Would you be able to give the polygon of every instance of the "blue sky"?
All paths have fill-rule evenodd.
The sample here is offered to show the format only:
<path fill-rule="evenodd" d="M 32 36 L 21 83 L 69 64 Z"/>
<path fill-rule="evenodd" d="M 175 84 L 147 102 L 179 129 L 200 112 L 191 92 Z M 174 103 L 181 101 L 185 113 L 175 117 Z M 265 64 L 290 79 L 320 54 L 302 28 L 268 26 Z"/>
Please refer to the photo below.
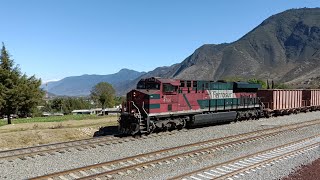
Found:
<path fill-rule="evenodd" d="M 4 42 L 15 63 L 20 65 L 21 71 L 29 75 L 35 75 L 44 81 L 85 74 L 110 74 L 118 72 L 121 68 L 127 68 L 139 71 L 149 71 L 160 66 L 168 66 L 182 61 L 199 47 L 204 44 L 216 44 L 236 41 L 271 15 L 293 8 L 312 7 L 320 7 L 320 1 L 316 0 L 216 0 L 115 0 L 32 0 L 25 1 L 20 0 L 0 0 L 1 4 L 0 13 L 1 20 L 0 41 Z"/>

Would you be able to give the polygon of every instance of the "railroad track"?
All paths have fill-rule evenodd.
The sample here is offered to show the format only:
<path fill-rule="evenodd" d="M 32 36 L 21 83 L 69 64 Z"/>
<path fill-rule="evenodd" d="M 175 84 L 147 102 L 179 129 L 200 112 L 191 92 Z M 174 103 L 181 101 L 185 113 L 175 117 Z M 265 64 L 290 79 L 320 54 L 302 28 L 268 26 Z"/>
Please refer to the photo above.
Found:
<path fill-rule="evenodd" d="M 320 134 L 315 136 L 314 136 L 280 146 L 266 150 L 235 159 L 222 163 L 211 166 L 201 169 L 185 174 L 180 175 L 169 179 L 172 180 L 176 180 L 180 179 L 187 180 L 218 179 L 227 179 L 231 180 L 236 179 L 250 173 L 260 170 L 278 162 L 297 156 L 319 147 L 320 145 Z"/>
<path fill-rule="evenodd" d="M 123 175 L 135 171 L 139 171 L 145 168 L 154 167 L 157 165 L 176 162 L 183 159 L 198 156 L 205 155 L 228 148 L 238 146 L 247 143 L 262 140 L 292 132 L 300 129 L 306 127 L 320 124 L 320 120 L 311 121 L 287 126 L 283 126 L 275 128 L 266 129 L 248 133 L 220 138 L 176 147 L 160 150 L 153 152 L 137 155 L 125 158 L 102 163 L 74 169 L 55 173 L 34 178 L 35 179 L 93 179 L 103 177 L 111 178 L 114 175 Z"/>
<path fill-rule="evenodd" d="M 132 137 L 124 137 L 122 138 L 111 135 L 109 136 L 86 139 L 59 143 L 49 144 L 31 147 L 0 151 L 0 162 L 7 161 L 11 162 L 17 159 L 26 160 L 29 158 L 34 158 L 38 156 L 54 155 L 58 153 L 62 154 L 64 153 L 71 152 L 76 150 L 81 151 L 91 148 L 95 148 L 101 146 L 106 146 L 108 145 L 122 143 L 130 141 L 135 141 L 140 139 Z M 147 136 L 142 136 L 141 139 L 150 138 L 167 135 L 171 135 L 180 132 L 176 131 L 166 132 L 151 135 Z M 180 130 L 184 132 L 188 130 Z"/>

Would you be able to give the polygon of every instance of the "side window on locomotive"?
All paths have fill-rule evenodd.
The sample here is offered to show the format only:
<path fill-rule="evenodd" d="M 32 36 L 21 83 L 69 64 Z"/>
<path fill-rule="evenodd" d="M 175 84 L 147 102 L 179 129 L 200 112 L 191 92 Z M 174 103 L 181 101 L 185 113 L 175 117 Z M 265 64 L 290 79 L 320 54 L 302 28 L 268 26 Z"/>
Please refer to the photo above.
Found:
<path fill-rule="evenodd" d="M 163 92 L 175 92 L 177 89 L 178 88 L 170 84 L 163 84 Z"/>
<path fill-rule="evenodd" d="M 189 92 L 190 94 L 191 82 L 192 81 L 187 81 L 188 94 Z"/>
<path fill-rule="evenodd" d="M 209 83 L 206 82 L 205 84 L 205 88 L 206 90 L 209 89 Z"/>
<path fill-rule="evenodd" d="M 180 81 L 180 87 L 185 87 L 185 81 Z"/>
<path fill-rule="evenodd" d="M 191 87 L 191 81 L 187 81 L 187 87 Z"/>
<path fill-rule="evenodd" d="M 145 89 L 145 82 L 143 81 L 139 81 L 137 85 L 137 89 Z"/>
<path fill-rule="evenodd" d="M 198 89 L 197 88 L 197 81 L 193 81 L 193 85 L 192 83 L 193 87 L 192 85 L 193 89 L 194 91 L 195 89 L 196 94 Z"/>

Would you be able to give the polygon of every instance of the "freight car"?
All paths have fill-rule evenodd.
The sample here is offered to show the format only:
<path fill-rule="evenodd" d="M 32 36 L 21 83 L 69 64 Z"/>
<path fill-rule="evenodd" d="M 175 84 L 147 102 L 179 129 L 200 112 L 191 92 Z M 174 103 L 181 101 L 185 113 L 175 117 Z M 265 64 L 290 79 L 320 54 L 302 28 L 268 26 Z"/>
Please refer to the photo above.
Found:
<path fill-rule="evenodd" d="M 320 110 L 320 90 L 318 89 L 305 89 L 307 90 L 303 90 L 302 96 L 303 100 L 303 104 L 304 108 L 308 111 L 311 111 Z"/>
<path fill-rule="evenodd" d="M 266 90 L 260 90 L 257 92 L 257 96 L 261 98 L 260 99 L 263 105 L 262 109 L 263 107 L 265 117 L 268 117 L 280 115 L 287 115 L 293 113 L 297 113 L 301 111 L 303 106 L 302 105 L 302 94 L 303 90 L 299 89 L 289 89 L 291 90 L 285 89 L 268 89 Z"/>
<path fill-rule="evenodd" d="M 260 99 L 262 106 L 264 116 L 267 117 L 283 115 L 296 114 L 300 112 L 306 112 L 311 111 L 320 110 L 320 89 L 268 89 L 266 90 L 258 90 L 257 95 Z"/>
<path fill-rule="evenodd" d="M 150 133 L 157 130 L 180 129 L 189 126 L 194 126 L 226 122 L 230 122 L 235 120 L 250 119 L 256 119 L 264 115 L 259 98 L 257 96 L 257 91 L 262 85 L 243 82 L 226 82 L 220 81 L 216 82 L 210 81 L 195 81 L 170 79 L 166 79 L 151 77 L 153 78 L 142 79 L 137 83 L 137 88 L 131 91 L 127 95 L 127 100 L 123 107 L 119 121 L 119 129 L 121 133 L 126 134 Z"/>

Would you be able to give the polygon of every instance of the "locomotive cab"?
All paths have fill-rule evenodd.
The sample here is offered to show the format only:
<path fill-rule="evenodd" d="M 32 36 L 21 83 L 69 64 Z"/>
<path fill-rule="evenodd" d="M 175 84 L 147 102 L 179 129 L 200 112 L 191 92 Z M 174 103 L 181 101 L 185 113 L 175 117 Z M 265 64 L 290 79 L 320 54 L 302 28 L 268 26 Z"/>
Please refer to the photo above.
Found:
<path fill-rule="evenodd" d="M 154 103 L 154 104 L 150 103 L 155 99 L 160 99 L 161 82 L 154 78 L 149 78 L 147 79 L 142 79 L 137 83 L 137 88 L 127 93 L 127 100 L 124 105 L 124 109 L 120 116 L 119 122 L 120 132 L 124 134 L 135 134 L 143 132 L 150 132 L 149 123 L 149 114 L 152 109 L 158 108 L 159 104 Z"/>

